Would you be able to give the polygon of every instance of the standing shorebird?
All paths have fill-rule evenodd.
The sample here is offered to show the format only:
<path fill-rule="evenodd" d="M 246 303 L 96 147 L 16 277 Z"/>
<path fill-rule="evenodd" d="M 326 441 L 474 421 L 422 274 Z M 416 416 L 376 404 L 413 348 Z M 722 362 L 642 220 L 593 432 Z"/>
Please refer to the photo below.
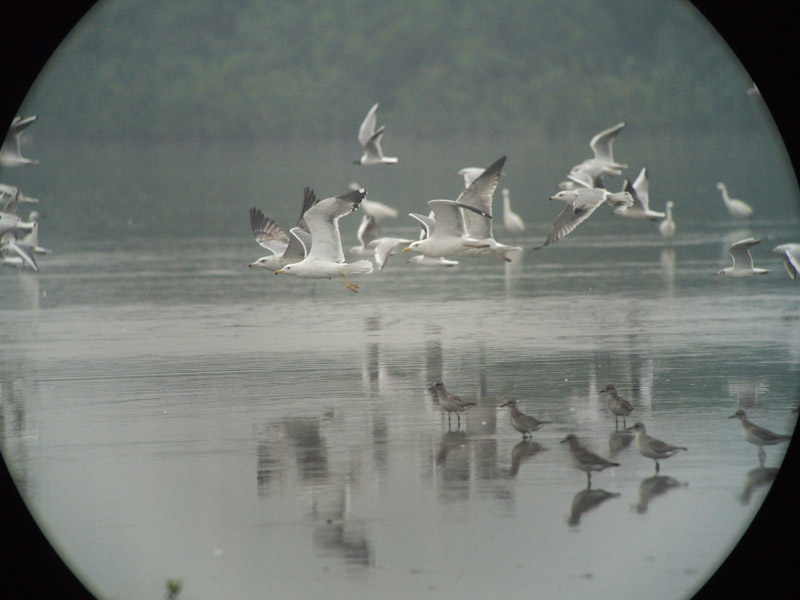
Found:
<path fill-rule="evenodd" d="M 668 458 L 680 451 L 687 451 L 687 448 L 675 446 L 654 438 L 646 433 L 645 425 L 638 421 L 630 430 L 635 431 L 637 435 L 637 446 L 640 453 L 644 456 L 655 460 L 655 472 L 659 474 L 660 468 L 658 460 Z"/>
<path fill-rule="evenodd" d="M 569 451 L 573 466 L 578 469 L 584 471 L 587 475 L 587 488 L 591 486 L 591 471 L 601 471 L 608 467 L 619 466 L 620 463 L 610 461 L 598 455 L 582 446 L 576 435 L 569 433 L 560 443 L 569 443 Z"/>
<path fill-rule="evenodd" d="M 442 381 L 437 381 L 429 387 L 429 391 L 435 391 L 437 395 L 440 406 L 448 413 L 448 428 L 450 425 L 451 414 L 455 411 L 458 421 L 457 427 L 460 428 L 460 413 L 475 405 L 475 402 L 467 401 L 462 400 L 459 396 L 453 394 L 447 391 Z"/>
<path fill-rule="evenodd" d="M 510 409 L 510 418 L 512 427 L 524 435 L 522 437 L 531 437 L 532 432 L 536 431 L 544 425 L 551 423 L 548 421 L 539 421 L 534 417 L 526 414 L 519 410 L 517 406 L 516 400 L 509 400 L 500 405 L 500 407 L 508 406 Z"/>
<path fill-rule="evenodd" d="M 630 415 L 635 409 L 628 401 L 617 393 L 616 388 L 613 384 L 609 384 L 598 392 L 607 394 L 607 401 L 609 410 L 615 415 L 615 429 L 618 429 L 618 418 L 623 417 L 623 429 L 627 428 L 625 418 Z"/>
<path fill-rule="evenodd" d="M 774 445 L 791 439 L 791 436 L 775 433 L 750 421 L 744 410 L 738 410 L 728 418 L 735 418 L 739 420 L 742 426 L 746 440 L 755 445 L 759 446 L 759 460 L 763 463 L 765 455 L 764 445 Z"/>

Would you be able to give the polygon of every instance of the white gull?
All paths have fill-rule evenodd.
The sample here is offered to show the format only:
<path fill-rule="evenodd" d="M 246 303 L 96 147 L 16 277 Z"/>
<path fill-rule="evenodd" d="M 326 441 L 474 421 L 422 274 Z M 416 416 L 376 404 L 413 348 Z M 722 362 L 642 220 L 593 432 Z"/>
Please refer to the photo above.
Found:
<path fill-rule="evenodd" d="M 345 284 L 350 291 L 354 292 L 358 291 L 358 285 L 349 281 L 347 276 L 354 274 L 367 274 L 373 271 L 373 263 L 368 260 L 360 260 L 353 263 L 345 263 L 338 223 L 339 219 L 355 210 L 366 194 L 364 189 L 321 200 L 309 209 L 304 216 L 312 238 L 311 247 L 302 261 L 287 265 L 275 271 L 275 274 L 289 273 L 300 278 L 319 279 L 330 279 L 334 277 L 343 277 Z M 291 233 L 295 236 L 298 228 L 292 228 Z"/>

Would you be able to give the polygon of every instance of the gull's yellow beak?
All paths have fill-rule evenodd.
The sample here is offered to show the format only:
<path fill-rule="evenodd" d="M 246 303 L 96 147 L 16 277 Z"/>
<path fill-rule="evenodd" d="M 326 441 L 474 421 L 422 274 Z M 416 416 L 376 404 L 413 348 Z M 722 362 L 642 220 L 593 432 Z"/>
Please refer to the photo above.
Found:
<path fill-rule="evenodd" d="M 283 270 L 279 269 L 274 272 L 274 274 L 283 274 L 284 272 Z"/>
<path fill-rule="evenodd" d="M 409 247 L 407 247 L 403 249 L 403 252 L 410 251 L 411 251 L 411 248 Z"/>

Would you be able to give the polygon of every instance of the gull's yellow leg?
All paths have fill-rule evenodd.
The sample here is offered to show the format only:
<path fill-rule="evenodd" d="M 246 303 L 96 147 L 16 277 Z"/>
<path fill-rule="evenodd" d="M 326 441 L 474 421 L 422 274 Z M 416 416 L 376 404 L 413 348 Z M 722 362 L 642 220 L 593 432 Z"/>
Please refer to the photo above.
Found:
<path fill-rule="evenodd" d="M 346 274 L 342 274 L 343 277 L 346 285 L 349 290 L 355 293 L 357 292 L 359 286 L 356 284 L 348 280 Z"/>

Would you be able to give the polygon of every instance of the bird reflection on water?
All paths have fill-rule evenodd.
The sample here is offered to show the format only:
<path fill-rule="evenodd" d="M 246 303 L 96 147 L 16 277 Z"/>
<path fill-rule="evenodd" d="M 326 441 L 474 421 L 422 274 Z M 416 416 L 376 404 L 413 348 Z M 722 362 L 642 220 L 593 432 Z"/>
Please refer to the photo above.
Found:
<path fill-rule="evenodd" d="M 587 487 L 574 495 L 571 506 L 571 512 L 567 522 L 571 526 L 575 526 L 579 524 L 583 514 L 595 508 L 609 499 L 620 496 L 620 493 L 612 492 L 600 489 L 592 489 Z"/>
<path fill-rule="evenodd" d="M 649 502 L 655 497 L 665 494 L 670 490 L 679 487 L 687 487 L 689 483 L 682 483 L 672 477 L 666 476 L 655 475 L 642 480 L 639 486 L 639 501 L 635 508 L 638 513 L 646 513 L 648 508 Z"/>
<path fill-rule="evenodd" d="M 746 505 L 750 502 L 753 492 L 758 488 L 770 485 L 777 475 L 780 469 L 773 467 L 764 467 L 763 464 L 747 473 L 744 487 L 739 498 L 742 505 Z"/>

